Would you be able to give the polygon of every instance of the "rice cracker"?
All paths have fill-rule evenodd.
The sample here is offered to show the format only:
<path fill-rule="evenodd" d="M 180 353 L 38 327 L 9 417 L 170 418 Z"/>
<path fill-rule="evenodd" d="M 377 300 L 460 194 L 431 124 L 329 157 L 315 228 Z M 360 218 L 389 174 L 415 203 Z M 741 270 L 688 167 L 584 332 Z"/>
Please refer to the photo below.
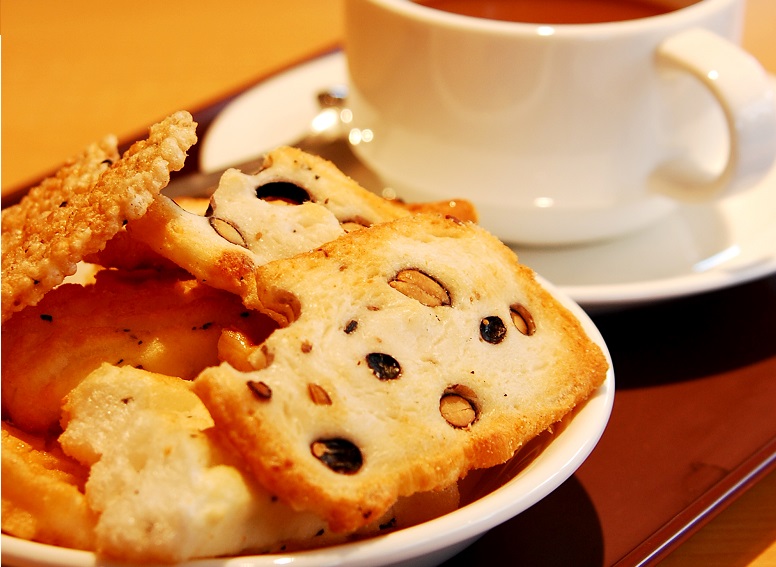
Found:
<path fill-rule="evenodd" d="M 148 139 L 134 143 L 119 159 L 115 137 L 108 137 L 100 143 L 94 144 L 52 176 L 33 189 L 17 204 L 2 211 L 2 322 L 28 305 L 34 305 L 51 289 L 75 272 L 77 263 L 86 256 L 100 250 L 126 223 L 143 215 L 153 199 L 168 183 L 170 171 L 182 169 L 187 151 L 196 141 L 196 125 L 187 111 L 179 111 L 151 127 Z"/>
<path fill-rule="evenodd" d="M 479 226 L 436 215 L 417 214 L 348 234 L 311 252 L 266 264 L 255 271 L 256 297 L 245 305 L 271 316 L 281 326 L 244 361 L 253 371 L 240 371 L 227 363 L 204 371 L 194 382 L 195 391 L 203 400 L 218 427 L 227 434 L 263 486 L 296 509 L 310 510 L 324 517 L 334 531 L 351 531 L 381 515 L 402 495 L 448 486 L 472 470 L 506 462 L 521 446 L 570 412 L 604 381 L 608 365 L 600 348 L 586 335 L 577 319 L 537 282 L 531 269 L 519 264 L 513 252 Z"/>

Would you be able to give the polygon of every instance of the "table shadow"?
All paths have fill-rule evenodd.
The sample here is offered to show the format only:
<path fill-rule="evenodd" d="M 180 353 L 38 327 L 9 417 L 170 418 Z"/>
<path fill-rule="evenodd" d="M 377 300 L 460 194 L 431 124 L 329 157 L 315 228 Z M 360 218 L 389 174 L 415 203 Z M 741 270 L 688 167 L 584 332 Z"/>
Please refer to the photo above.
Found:
<path fill-rule="evenodd" d="M 772 357 L 776 355 L 776 342 L 773 329 L 776 318 L 776 277 L 771 276 L 728 289 L 592 317 L 600 331 L 612 355 L 618 389 L 643 387 L 705 377 L 744 367 Z"/>
<path fill-rule="evenodd" d="M 595 507 L 581 483 L 573 475 L 549 495 L 527 510 L 510 520 L 492 529 L 476 542 L 454 557 L 444 563 L 440 567 L 462 567 L 506 565 L 539 567 L 562 566 L 599 567 L 603 564 L 604 552 L 603 532 Z"/>

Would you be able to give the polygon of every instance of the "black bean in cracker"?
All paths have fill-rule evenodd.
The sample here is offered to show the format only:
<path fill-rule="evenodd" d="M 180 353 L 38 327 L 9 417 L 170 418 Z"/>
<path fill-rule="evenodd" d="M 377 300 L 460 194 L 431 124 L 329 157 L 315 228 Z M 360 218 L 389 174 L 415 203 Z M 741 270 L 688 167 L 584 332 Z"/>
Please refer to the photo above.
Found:
<path fill-rule="evenodd" d="M 512 251 L 478 226 L 432 215 L 416 215 L 348 234 L 309 253 L 267 264 L 255 270 L 256 297 L 245 302 L 247 307 L 265 312 L 281 325 L 247 360 L 255 371 L 240 372 L 227 364 L 203 371 L 194 386 L 219 427 L 229 436 L 261 484 L 296 509 L 311 510 L 325 518 L 333 531 L 352 531 L 381 515 L 401 496 L 450 485 L 471 470 L 507 461 L 523 444 L 552 425 L 589 396 L 604 380 L 608 364 L 599 347 L 588 338 L 578 321 L 535 280 L 532 270 L 519 264 Z"/>

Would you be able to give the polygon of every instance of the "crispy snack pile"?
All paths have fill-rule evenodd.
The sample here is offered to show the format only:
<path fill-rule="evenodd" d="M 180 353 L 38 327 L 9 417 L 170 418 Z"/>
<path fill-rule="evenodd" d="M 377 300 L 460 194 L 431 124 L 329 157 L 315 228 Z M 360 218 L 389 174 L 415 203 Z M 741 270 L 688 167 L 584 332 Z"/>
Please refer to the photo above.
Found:
<path fill-rule="evenodd" d="M 546 292 L 506 246 L 477 226 L 475 209 L 464 200 L 408 205 L 380 198 L 360 187 L 329 162 L 289 147 L 269 152 L 258 174 L 228 170 L 210 199 L 170 198 L 160 193 L 197 139 L 191 115 L 180 111 L 151 128 L 149 136 L 119 156 L 113 138 L 91 147 L 2 213 L 2 530 L 13 536 L 141 563 L 307 548 L 335 544 L 417 524 L 455 509 L 459 504 L 458 482 L 471 470 L 502 464 L 588 398 L 606 377 L 607 361 L 573 316 Z"/>

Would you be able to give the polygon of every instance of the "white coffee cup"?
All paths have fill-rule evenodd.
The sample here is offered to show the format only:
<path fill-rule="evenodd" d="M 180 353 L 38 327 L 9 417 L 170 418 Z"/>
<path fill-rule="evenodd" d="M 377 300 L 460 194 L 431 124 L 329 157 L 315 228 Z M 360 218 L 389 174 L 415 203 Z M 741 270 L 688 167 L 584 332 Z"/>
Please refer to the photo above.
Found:
<path fill-rule="evenodd" d="M 499 21 L 454 14 L 406 0 L 345 0 L 345 48 L 350 84 L 349 104 L 353 115 L 355 153 L 401 197 L 409 201 L 466 198 L 478 207 L 481 223 L 505 241 L 533 245 L 580 243 L 622 235 L 658 221 L 682 202 L 699 202 L 720 198 L 752 186 L 768 172 L 776 154 L 776 109 L 771 79 L 758 62 L 739 46 L 744 0 L 657 0 L 677 9 L 652 17 L 605 23 L 546 25 Z"/>

